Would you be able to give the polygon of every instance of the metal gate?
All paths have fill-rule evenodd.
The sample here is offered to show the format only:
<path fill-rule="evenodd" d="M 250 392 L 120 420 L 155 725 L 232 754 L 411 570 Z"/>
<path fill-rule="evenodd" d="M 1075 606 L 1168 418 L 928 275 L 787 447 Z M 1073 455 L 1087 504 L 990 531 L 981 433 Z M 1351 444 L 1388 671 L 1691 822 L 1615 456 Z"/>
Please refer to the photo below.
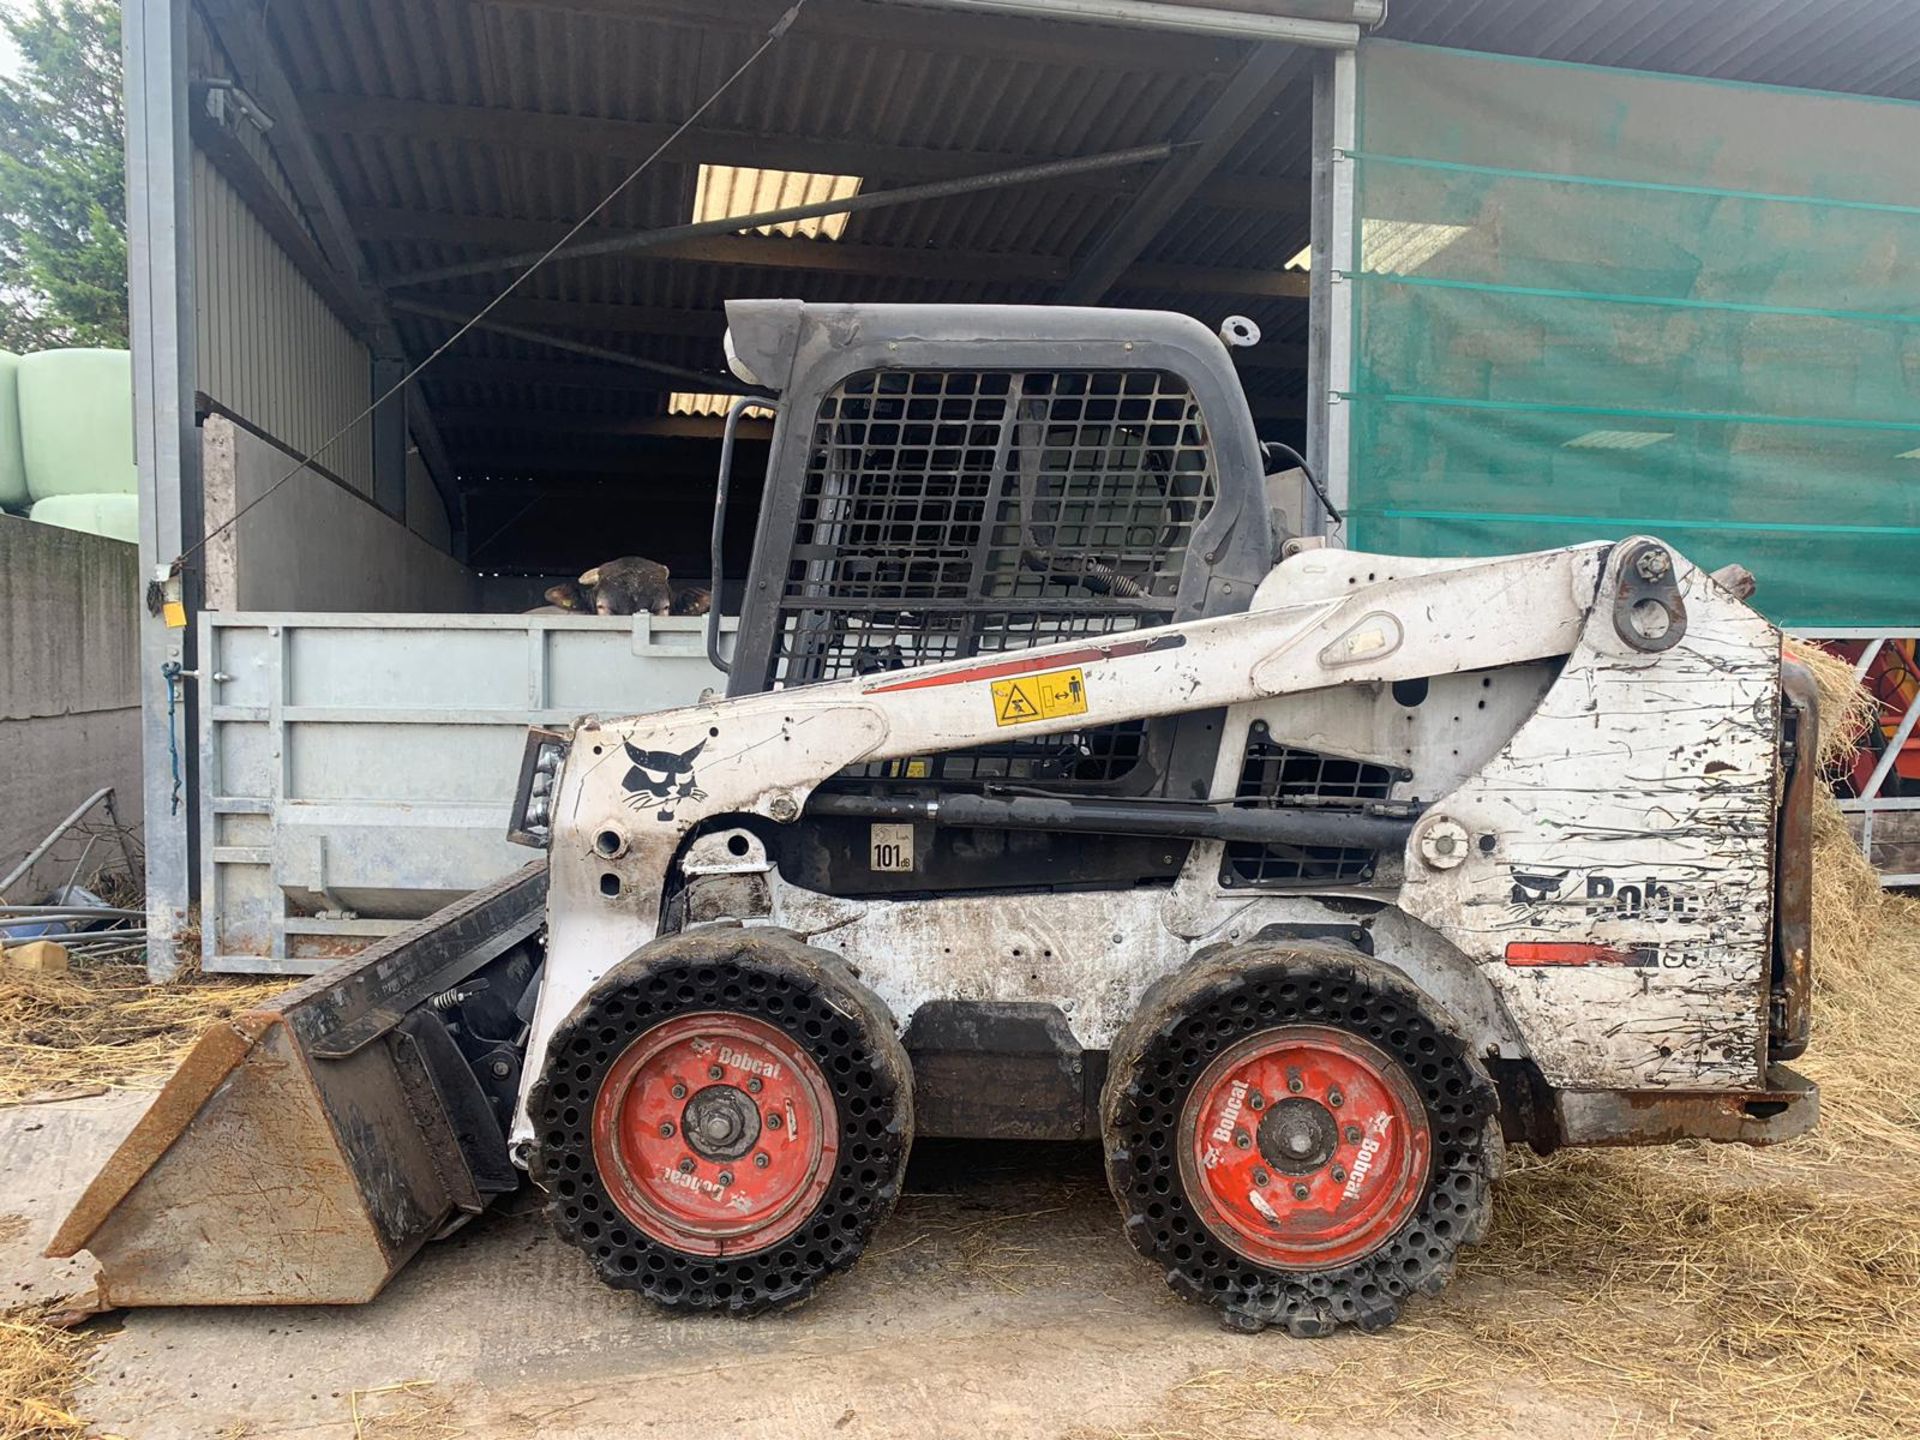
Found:
<path fill-rule="evenodd" d="M 505 839 L 513 785 L 528 724 L 570 724 L 585 713 L 628 714 L 688 704 L 725 682 L 704 655 L 704 617 L 208 612 L 202 617 L 199 664 L 208 704 L 201 742 L 202 965 L 207 971 L 310 974 L 520 866 L 528 855 Z M 736 620 L 724 618 L 724 647 L 730 648 Z"/>

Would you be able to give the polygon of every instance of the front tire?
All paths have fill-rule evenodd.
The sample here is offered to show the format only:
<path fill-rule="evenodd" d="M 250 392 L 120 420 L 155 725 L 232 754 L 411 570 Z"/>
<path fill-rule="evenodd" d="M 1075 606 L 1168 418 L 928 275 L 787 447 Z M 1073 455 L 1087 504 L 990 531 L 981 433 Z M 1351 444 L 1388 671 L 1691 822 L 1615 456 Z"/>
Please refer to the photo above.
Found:
<path fill-rule="evenodd" d="M 1436 1004 L 1393 970 L 1355 951 L 1325 947 L 1253 946 L 1192 963 L 1151 988 L 1114 1047 L 1102 1106 L 1108 1177 L 1133 1245 L 1158 1265 L 1177 1294 L 1219 1308 L 1228 1324 L 1248 1331 L 1278 1324 L 1299 1337 L 1327 1335 L 1344 1323 L 1372 1331 L 1393 1323 L 1406 1297 L 1441 1290 L 1463 1245 L 1478 1241 L 1487 1224 L 1490 1183 L 1501 1158 L 1497 1098 L 1490 1079 Z"/>
<path fill-rule="evenodd" d="M 561 1236 L 585 1252 L 602 1280 L 680 1311 L 721 1311 L 742 1316 L 802 1303 L 826 1277 L 853 1264 L 897 1200 L 913 1135 L 910 1067 L 886 1008 L 837 957 L 779 931 L 730 927 L 658 940 L 604 976 L 556 1030 L 529 1107 L 538 1132 L 529 1170 L 548 1195 L 548 1215 Z"/>

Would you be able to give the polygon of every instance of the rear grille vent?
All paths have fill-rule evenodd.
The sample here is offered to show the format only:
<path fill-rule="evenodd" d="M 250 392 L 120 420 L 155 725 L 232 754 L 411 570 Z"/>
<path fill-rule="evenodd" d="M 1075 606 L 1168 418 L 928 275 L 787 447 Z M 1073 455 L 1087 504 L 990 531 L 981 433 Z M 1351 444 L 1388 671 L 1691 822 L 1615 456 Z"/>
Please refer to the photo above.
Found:
<path fill-rule="evenodd" d="M 1272 808 L 1302 806 L 1340 810 L 1358 809 L 1368 803 L 1387 800 L 1397 773 L 1390 767 L 1279 745 L 1256 734 L 1249 740 L 1234 803 L 1242 808 Z M 1371 878 L 1378 858 L 1374 850 L 1355 847 L 1267 845 L 1251 842 L 1228 842 L 1221 878 L 1232 884 L 1261 885 L 1364 881 Z"/>

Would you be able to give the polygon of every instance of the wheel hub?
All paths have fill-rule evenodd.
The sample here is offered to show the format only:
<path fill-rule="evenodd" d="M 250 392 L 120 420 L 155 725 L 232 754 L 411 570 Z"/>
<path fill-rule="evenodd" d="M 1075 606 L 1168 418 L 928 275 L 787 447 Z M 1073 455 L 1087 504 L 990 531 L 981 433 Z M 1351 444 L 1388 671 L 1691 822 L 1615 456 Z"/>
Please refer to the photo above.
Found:
<path fill-rule="evenodd" d="M 1339 1128 L 1330 1110 L 1319 1102 L 1301 1097 L 1290 1097 L 1269 1108 L 1259 1123 L 1256 1138 L 1259 1151 L 1270 1166 L 1290 1174 L 1314 1172 L 1327 1165 L 1341 1142 Z"/>
<path fill-rule="evenodd" d="M 1249 1260 L 1281 1270 L 1315 1270 L 1354 1261 L 1387 1241 L 1419 1208 L 1429 1171 L 1431 1143 L 1423 1108 L 1401 1069 L 1384 1052 L 1349 1032 L 1316 1025 L 1290 1025 L 1253 1034 L 1222 1051 L 1197 1078 L 1182 1112 L 1180 1158 L 1184 1181 L 1202 1221 L 1221 1241 Z"/>
<path fill-rule="evenodd" d="M 594 1162 L 617 1208 L 648 1236 L 688 1253 L 715 1256 L 764 1248 L 794 1232 L 832 1181 L 839 1144 L 833 1097 L 818 1064 L 784 1030 L 752 1016 L 713 1011 L 680 1015 L 638 1037 L 614 1062 L 595 1100 L 592 1123 Z"/>
<path fill-rule="evenodd" d="M 747 1092 L 733 1085 L 709 1085 L 695 1094 L 682 1112 L 681 1128 L 691 1149 L 705 1159 L 716 1161 L 737 1159 L 748 1152 L 760 1136 L 762 1128 L 760 1114 Z"/>

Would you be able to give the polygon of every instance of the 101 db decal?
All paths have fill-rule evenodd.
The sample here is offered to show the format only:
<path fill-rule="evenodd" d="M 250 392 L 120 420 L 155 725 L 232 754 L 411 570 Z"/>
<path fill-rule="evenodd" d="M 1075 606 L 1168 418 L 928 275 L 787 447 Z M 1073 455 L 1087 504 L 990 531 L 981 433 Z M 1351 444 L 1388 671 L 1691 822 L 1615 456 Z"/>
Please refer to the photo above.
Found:
<path fill-rule="evenodd" d="M 991 682 L 991 692 L 996 724 L 1002 727 L 1084 713 L 1088 708 L 1083 671 L 1078 667 Z"/>

